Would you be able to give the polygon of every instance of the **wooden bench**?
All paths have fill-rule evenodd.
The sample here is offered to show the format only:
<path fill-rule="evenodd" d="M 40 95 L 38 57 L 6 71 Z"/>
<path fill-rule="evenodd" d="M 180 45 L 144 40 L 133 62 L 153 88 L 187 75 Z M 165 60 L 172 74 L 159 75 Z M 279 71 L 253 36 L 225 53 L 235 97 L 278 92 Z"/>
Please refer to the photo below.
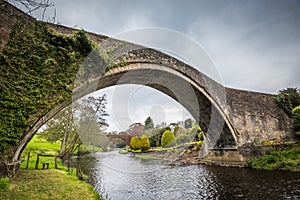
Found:
<path fill-rule="evenodd" d="M 45 165 L 47 170 L 48 168 L 49 170 L 49 162 L 43 162 L 43 168 L 41 169 L 45 169 Z"/>

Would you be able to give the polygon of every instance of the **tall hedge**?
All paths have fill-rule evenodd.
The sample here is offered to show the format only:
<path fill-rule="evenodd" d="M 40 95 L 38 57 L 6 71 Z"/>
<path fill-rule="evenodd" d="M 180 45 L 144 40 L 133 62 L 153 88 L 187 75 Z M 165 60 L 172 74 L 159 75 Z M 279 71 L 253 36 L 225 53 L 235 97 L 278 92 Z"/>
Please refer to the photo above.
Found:
<path fill-rule="evenodd" d="M 170 146 L 174 146 L 176 144 L 175 137 L 173 132 L 169 130 L 166 130 L 163 134 L 161 139 L 161 143 L 162 147 Z"/>

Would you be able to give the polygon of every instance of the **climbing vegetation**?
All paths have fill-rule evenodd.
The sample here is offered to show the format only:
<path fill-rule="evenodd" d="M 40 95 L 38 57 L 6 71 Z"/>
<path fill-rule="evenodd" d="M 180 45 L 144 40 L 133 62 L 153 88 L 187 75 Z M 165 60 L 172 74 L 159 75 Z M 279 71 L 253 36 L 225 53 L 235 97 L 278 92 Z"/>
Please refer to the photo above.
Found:
<path fill-rule="evenodd" d="M 32 22 L 18 21 L 11 32 L 9 40 L 0 54 L 0 79 L 1 83 L 0 88 L 0 153 L 5 151 L 9 148 L 15 146 L 24 133 L 30 129 L 34 122 L 52 109 L 57 105 L 71 98 L 72 83 L 73 83 L 79 68 L 85 58 L 94 47 L 92 43 L 89 39 L 85 31 L 81 30 L 76 32 L 72 35 L 65 35 L 59 34 L 41 22 Z"/>

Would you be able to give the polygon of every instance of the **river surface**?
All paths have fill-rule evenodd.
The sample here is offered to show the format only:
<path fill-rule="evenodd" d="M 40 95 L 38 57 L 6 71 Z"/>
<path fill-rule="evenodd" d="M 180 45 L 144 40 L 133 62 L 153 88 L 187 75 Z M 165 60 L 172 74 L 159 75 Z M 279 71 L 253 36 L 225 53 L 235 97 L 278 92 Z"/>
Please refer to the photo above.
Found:
<path fill-rule="evenodd" d="M 196 165 L 184 166 L 174 165 L 165 161 L 157 160 L 144 160 L 137 158 L 129 154 L 124 155 L 118 154 L 118 151 L 99 153 L 83 156 L 79 158 L 73 158 L 72 163 L 75 165 L 80 164 L 81 168 L 86 174 L 90 174 L 94 188 L 100 195 L 106 199 L 117 200 L 123 200 L 130 199 L 134 200 L 161 199 L 227 199 L 256 199 L 263 200 L 272 199 L 276 200 L 283 199 L 300 199 L 300 173 L 296 173 L 283 171 L 271 171 L 236 168 L 215 167 L 202 165 Z"/>

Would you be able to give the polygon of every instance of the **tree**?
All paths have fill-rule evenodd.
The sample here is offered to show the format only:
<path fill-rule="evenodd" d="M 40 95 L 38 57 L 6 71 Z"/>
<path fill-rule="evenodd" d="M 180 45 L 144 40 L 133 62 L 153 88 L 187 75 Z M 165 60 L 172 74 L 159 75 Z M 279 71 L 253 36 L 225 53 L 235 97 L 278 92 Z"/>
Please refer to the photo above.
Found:
<path fill-rule="evenodd" d="M 97 146 L 102 147 L 105 149 L 107 145 L 107 141 L 105 141 L 101 135 L 103 135 L 102 130 L 108 126 L 104 117 L 109 116 L 106 112 L 106 95 L 96 97 L 89 97 L 76 102 L 64 109 L 48 122 L 46 124 L 46 129 L 41 135 L 50 141 L 61 140 L 61 145 L 59 157 L 66 158 L 73 152 L 83 143 L 87 145 Z M 98 140 L 102 137 L 101 141 Z"/>
<path fill-rule="evenodd" d="M 140 136 L 142 133 L 144 129 L 144 126 L 140 123 L 135 123 L 131 125 L 130 125 L 128 130 L 126 131 L 130 134 L 128 135 L 135 136 Z"/>
<path fill-rule="evenodd" d="M 59 140 L 61 141 L 61 145 L 59 155 L 59 157 L 63 158 L 67 155 L 74 151 L 75 149 L 81 145 L 81 142 L 79 136 L 78 136 L 75 124 L 75 119 L 73 115 L 73 108 L 72 106 L 68 106 L 68 107 L 64 109 L 48 122 L 46 124 L 46 130 L 41 133 L 41 136 L 47 139 L 48 141 L 53 142 Z"/>
<path fill-rule="evenodd" d="M 190 137 L 188 135 L 184 134 L 181 134 L 177 136 L 176 141 L 176 142 L 178 145 L 188 143 L 190 142 Z"/>
<path fill-rule="evenodd" d="M 286 88 L 288 89 L 280 90 L 278 94 L 274 97 L 275 99 L 278 103 L 281 108 L 285 111 L 288 116 L 292 117 L 292 111 L 296 106 L 300 105 L 300 96 L 299 92 L 297 88 Z"/>
<path fill-rule="evenodd" d="M 106 127 L 108 127 L 108 125 L 105 118 L 106 117 L 108 116 L 108 112 L 107 114 L 106 109 L 107 101 L 106 94 L 102 95 L 104 96 L 100 96 L 96 98 L 92 96 L 90 96 L 79 101 L 79 109 L 78 109 L 76 114 L 79 114 L 80 118 L 79 120 L 84 121 L 82 122 L 86 123 L 85 120 L 92 121 L 94 120 L 95 121 L 99 124 L 102 130 L 105 130 Z"/>
<path fill-rule="evenodd" d="M 297 136 L 300 136 L 300 105 L 296 107 L 292 110 L 292 112 L 294 124 L 294 131 L 295 131 Z"/>
<path fill-rule="evenodd" d="M 47 8 L 55 6 L 54 5 L 54 3 L 48 0 L 8 0 L 6 1 L 12 4 L 16 7 L 23 8 L 23 9 L 27 14 L 32 15 L 34 11 L 41 10 L 41 9 L 43 10 L 42 15 L 42 20 L 44 20 L 44 16 L 47 9 Z M 56 14 L 56 10 L 54 10 L 54 15 L 51 20 L 47 20 L 54 23 L 55 21 Z"/>
<path fill-rule="evenodd" d="M 154 124 L 153 121 L 150 116 L 146 118 L 148 119 L 145 120 L 144 130 L 146 130 L 153 129 L 154 128 Z"/>
<path fill-rule="evenodd" d="M 174 146 L 176 142 L 175 141 L 175 137 L 173 132 L 169 130 L 166 130 L 163 134 L 161 140 L 161 146 L 163 147 L 170 146 Z"/>
<path fill-rule="evenodd" d="M 184 121 L 184 125 L 185 129 L 191 128 L 193 123 L 191 118 L 189 118 Z"/>

